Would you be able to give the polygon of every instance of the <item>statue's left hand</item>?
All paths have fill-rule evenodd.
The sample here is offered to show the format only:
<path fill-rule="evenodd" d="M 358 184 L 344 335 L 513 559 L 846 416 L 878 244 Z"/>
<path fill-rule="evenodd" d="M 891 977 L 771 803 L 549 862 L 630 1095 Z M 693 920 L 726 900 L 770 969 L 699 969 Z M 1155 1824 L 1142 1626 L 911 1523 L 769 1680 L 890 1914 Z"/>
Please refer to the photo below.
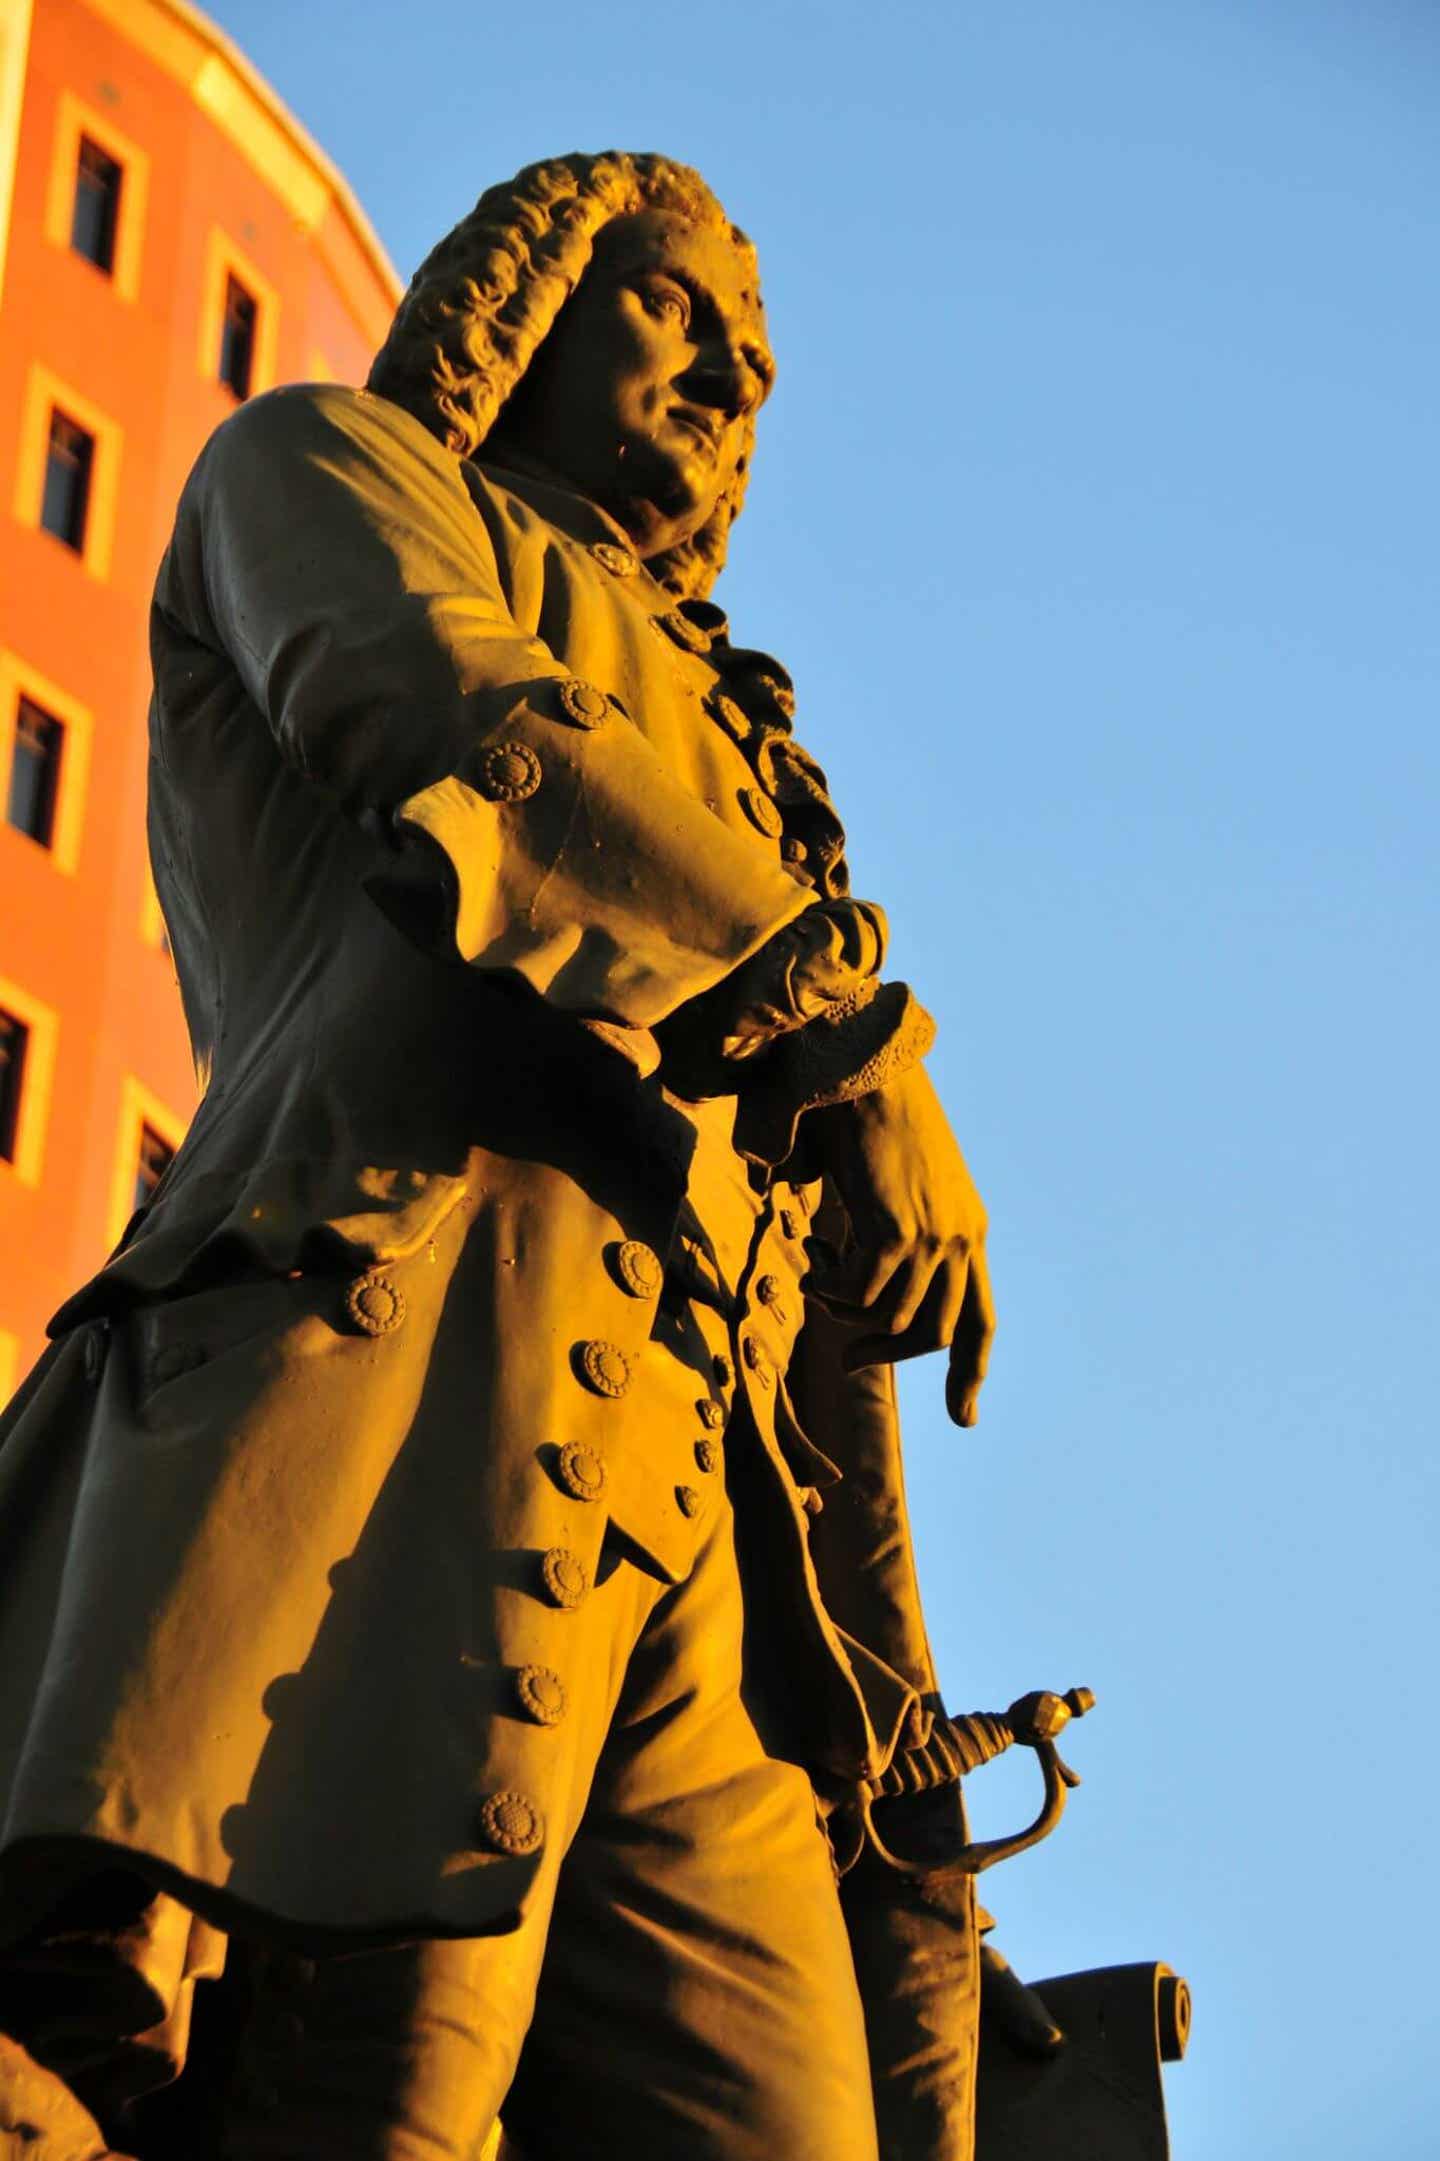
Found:
<path fill-rule="evenodd" d="M 951 1419 L 966 1427 L 975 1423 L 995 1322 L 985 1249 L 987 1214 L 924 1066 L 918 1065 L 869 1095 L 809 1115 L 809 1140 L 838 1193 L 848 1218 L 853 1249 L 835 1267 L 813 1274 L 806 1288 L 840 1318 L 871 1323 L 846 1352 L 850 1369 L 950 1347 L 946 1400 Z"/>

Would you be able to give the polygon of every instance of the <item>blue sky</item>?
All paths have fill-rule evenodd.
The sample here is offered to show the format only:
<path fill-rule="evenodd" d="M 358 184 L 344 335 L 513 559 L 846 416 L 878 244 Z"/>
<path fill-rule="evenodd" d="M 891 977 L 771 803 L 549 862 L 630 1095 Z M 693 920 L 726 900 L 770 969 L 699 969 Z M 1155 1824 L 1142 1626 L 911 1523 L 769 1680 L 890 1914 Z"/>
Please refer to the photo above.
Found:
<path fill-rule="evenodd" d="M 1029 1975 L 1159 1955 L 1190 1976 L 1198 2005 L 1192 2058 L 1167 2077 L 1180 2161 L 1419 2161 L 1436 2153 L 1434 2016 L 1436 1437 L 1436 524 L 1440 12 L 1424 0 L 973 0 L 672 10 L 554 0 L 544 10 L 356 0 L 219 0 L 212 10 L 344 168 L 403 272 L 489 181 L 570 146 L 662 148 L 699 165 L 759 243 L 781 373 L 722 598 L 743 642 L 777 650 L 798 679 L 803 740 L 824 760 L 850 824 L 856 885 L 889 907 L 896 963 L 940 1017 L 936 1068 L 991 1210 L 1001 1332 L 979 1430 L 946 1427 L 936 1361 L 905 1371 L 913 1497 L 936 1644 L 954 1707 L 997 1706 L 1026 1687 L 1089 1682 L 1100 1701 L 1069 1752 L 1086 1781 L 1053 1843 L 986 1880 L 1005 1949 Z M 1004 1766 L 975 1795 L 982 1829 L 1001 1829 L 1031 1797 Z"/>

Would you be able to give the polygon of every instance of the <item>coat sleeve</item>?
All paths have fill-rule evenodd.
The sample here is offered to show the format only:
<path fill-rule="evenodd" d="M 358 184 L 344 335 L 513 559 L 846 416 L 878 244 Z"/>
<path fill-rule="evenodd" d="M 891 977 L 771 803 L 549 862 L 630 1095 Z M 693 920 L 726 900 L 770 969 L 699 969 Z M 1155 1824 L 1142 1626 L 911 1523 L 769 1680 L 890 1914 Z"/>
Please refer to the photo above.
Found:
<path fill-rule="evenodd" d="M 515 971 L 556 1006 L 645 1028 L 722 978 L 814 899 L 761 848 L 729 829 L 676 781 L 620 707 L 577 679 L 510 615 L 493 549 L 455 459 L 409 414 L 386 400 L 332 385 L 281 390 L 244 406 L 210 441 L 186 487 L 156 596 L 159 609 L 229 656 L 287 760 L 389 844 L 367 884 L 379 903 L 427 949 L 452 950 L 474 967 Z"/>

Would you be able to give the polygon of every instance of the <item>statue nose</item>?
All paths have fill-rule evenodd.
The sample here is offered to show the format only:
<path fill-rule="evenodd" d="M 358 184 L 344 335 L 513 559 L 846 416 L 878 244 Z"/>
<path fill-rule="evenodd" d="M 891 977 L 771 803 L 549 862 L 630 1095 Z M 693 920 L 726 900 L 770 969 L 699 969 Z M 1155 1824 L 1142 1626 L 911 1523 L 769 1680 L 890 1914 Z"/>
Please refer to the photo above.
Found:
<path fill-rule="evenodd" d="M 758 386 L 743 356 L 735 348 L 717 341 L 698 356 L 687 375 L 687 386 L 694 395 L 732 420 L 753 408 L 758 396 Z"/>

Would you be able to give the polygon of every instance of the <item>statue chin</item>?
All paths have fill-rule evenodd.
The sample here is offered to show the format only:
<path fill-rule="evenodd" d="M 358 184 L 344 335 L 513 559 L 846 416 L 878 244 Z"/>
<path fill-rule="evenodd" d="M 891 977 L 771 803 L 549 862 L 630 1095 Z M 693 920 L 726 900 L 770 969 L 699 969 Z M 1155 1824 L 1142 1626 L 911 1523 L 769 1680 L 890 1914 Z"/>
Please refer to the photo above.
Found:
<path fill-rule="evenodd" d="M 627 490 L 600 504 L 623 526 L 642 558 L 683 544 L 703 527 L 712 514 L 722 491 L 717 484 L 697 492 L 692 475 L 671 461 L 658 462 L 637 486 L 634 477 L 627 473 Z"/>

